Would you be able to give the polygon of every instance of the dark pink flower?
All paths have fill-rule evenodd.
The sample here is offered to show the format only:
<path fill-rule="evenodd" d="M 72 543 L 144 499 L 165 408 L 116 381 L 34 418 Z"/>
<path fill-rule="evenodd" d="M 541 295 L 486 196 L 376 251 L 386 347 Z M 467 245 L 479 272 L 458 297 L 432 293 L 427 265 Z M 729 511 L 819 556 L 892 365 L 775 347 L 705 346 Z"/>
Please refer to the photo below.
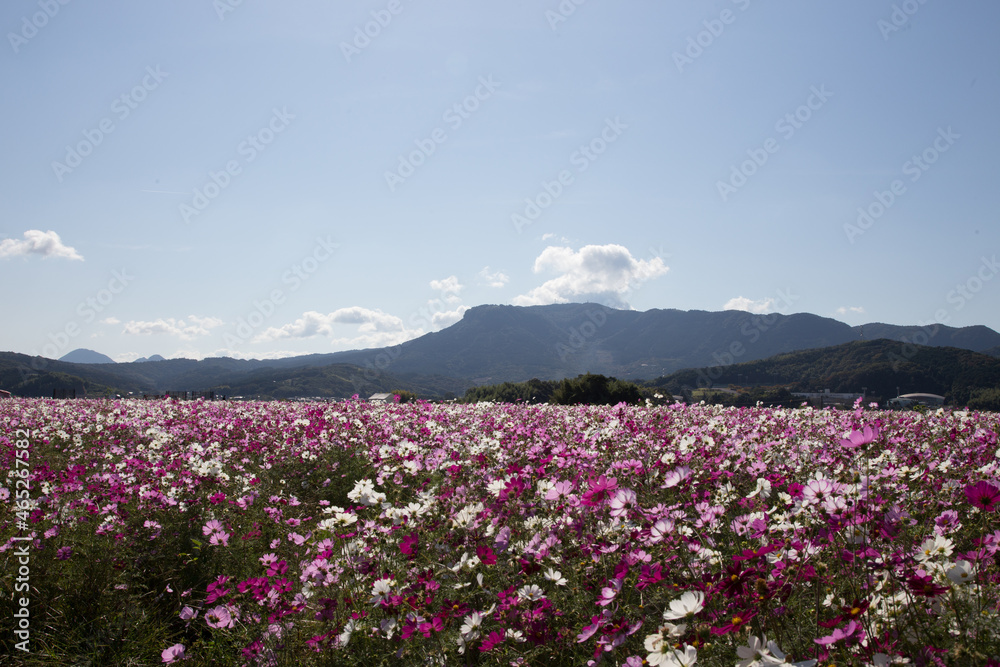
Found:
<path fill-rule="evenodd" d="M 486 638 L 480 647 L 480 651 L 485 653 L 493 649 L 498 644 L 504 640 L 504 634 L 497 631 L 494 631 Z"/>
<path fill-rule="evenodd" d="M 581 501 L 583 505 L 594 506 L 601 504 L 605 500 L 610 497 L 611 492 L 617 489 L 617 479 L 613 477 L 609 478 L 601 474 L 598 478 L 592 478 L 588 481 L 590 489 L 584 493 Z"/>
<path fill-rule="evenodd" d="M 419 549 L 419 538 L 417 533 L 414 532 L 402 538 L 400 545 L 400 549 L 401 553 L 411 559 L 415 558 Z"/>
<path fill-rule="evenodd" d="M 496 556 L 491 548 L 487 546 L 478 546 L 476 550 L 477 556 L 484 565 L 491 565 L 496 564 L 497 560 Z"/>
<path fill-rule="evenodd" d="M 965 487 L 965 493 L 969 503 L 985 511 L 994 511 L 1000 503 L 1000 489 L 988 482 L 984 481 Z"/>

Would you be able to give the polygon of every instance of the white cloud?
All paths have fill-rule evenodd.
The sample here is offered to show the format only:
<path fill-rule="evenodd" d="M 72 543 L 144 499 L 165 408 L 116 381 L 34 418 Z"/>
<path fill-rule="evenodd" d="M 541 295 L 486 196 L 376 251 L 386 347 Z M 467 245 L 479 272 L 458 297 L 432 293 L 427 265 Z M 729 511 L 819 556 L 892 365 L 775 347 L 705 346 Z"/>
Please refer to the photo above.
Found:
<path fill-rule="evenodd" d="M 398 317 L 376 310 L 355 306 L 341 309 L 326 314 L 315 311 L 306 311 L 300 318 L 280 327 L 270 327 L 254 338 L 254 342 L 271 341 L 283 338 L 308 338 L 316 336 L 334 337 L 336 324 L 352 324 L 359 325 L 357 331 L 363 334 L 376 334 L 389 332 L 397 335 L 405 330 L 402 320 Z"/>
<path fill-rule="evenodd" d="M 443 295 L 453 294 L 456 295 L 463 289 L 463 285 L 460 284 L 456 276 L 452 275 L 442 280 L 432 280 L 429 284 L 432 289 L 441 291 Z"/>
<path fill-rule="evenodd" d="M 461 320 L 464 314 L 470 307 L 462 305 L 451 311 L 439 311 L 433 313 L 431 319 L 432 325 L 436 328 L 444 328 Z"/>
<path fill-rule="evenodd" d="M 592 301 L 616 308 L 629 308 L 622 297 L 635 286 L 664 274 L 669 270 L 660 257 L 647 260 L 636 260 L 625 247 L 615 244 L 583 246 L 578 252 L 567 247 L 549 246 L 536 258 L 533 269 L 535 273 L 547 272 L 560 274 L 526 294 L 517 296 L 512 302 L 516 305 L 539 305 L 577 301 Z"/>
<path fill-rule="evenodd" d="M 82 261 L 83 257 L 73 248 L 63 244 L 58 234 L 54 231 L 28 230 L 23 233 L 24 240 L 8 239 L 0 240 L 0 258 L 4 258 L 18 256 L 39 255 L 45 258 L 59 258 Z"/>
<path fill-rule="evenodd" d="M 220 348 L 203 357 L 200 354 L 196 357 L 186 353 L 182 354 L 187 358 L 202 358 L 227 357 L 237 359 L 280 359 L 297 356 L 301 356 L 304 352 L 283 350 L 263 352 L 249 352 L 242 350 L 234 350 L 227 348 Z M 138 358 L 137 354 L 134 358 Z"/>
<path fill-rule="evenodd" d="M 865 310 L 863 307 L 857 306 L 840 306 L 835 312 L 840 315 L 855 314 L 864 314 Z"/>
<path fill-rule="evenodd" d="M 775 299 L 769 297 L 761 300 L 753 300 L 744 296 L 739 296 L 731 299 L 724 304 L 723 310 L 739 310 L 757 314 L 762 314 L 774 312 L 778 312 L 778 308 L 775 307 Z"/>
<path fill-rule="evenodd" d="M 99 322 L 103 324 L 113 325 L 120 324 L 120 320 L 115 317 L 107 317 Z"/>
<path fill-rule="evenodd" d="M 555 237 L 555 233 L 544 233 L 541 238 L 541 240 L 545 241 Z"/>
<path fill-rule="evenodd" d="M 152 321 L 142 321 L 132 320 L 124 324 L 123 333 L 135 335 L 152 335 L 163 334 L 176 336 L 183 340 L 191 340 L 197 337 L 208 335 L 211 329 L 224 324 L 222 319 L 211 317 L 201 317 L 190 315 L 185 319 L 163 318 Z"/>
<path fill-rule="evenodd" d="M 503 287 L 509 280 L 509 276 L 499 271 L 492 273 L 489 271 L 490 267 L 486 266 L 477 274 L 489 287 L 498 288 Z"/>

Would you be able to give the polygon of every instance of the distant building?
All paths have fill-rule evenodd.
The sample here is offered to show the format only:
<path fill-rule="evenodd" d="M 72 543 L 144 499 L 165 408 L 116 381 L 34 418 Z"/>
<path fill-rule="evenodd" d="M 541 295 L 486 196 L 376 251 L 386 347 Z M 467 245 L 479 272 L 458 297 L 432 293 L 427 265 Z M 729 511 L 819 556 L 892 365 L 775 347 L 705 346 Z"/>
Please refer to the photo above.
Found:
<path fill-rule="evenodd" d="M 214 391 L 210 390 L 206 391 L 167 391 L 165 395 L 166 398 L 173 398 L 179 400 L 197 400 L 202 399 L 210 401 L 214 401 L 217 397 Z"/>
<path fill-rule="evenodd" d="M 938 407 L 943 405 L 945 400 L 945 396 L 927 393 L 911 393 L 909 394 L 901 395 L 888 401 L 889 407 L 897 407 L 901 408 L 910 407 L 914 405 L 922 405 L 930 407 Z"/>
<path fill-rule="evenodd" d="M 376 402 L 389 403 L 394 402 L 394 395 L 390 393 L 376 393 L 371 395 L 368 399 L 369 402 Z"/>
<path fill-rule="evenodd" d="M 0 398 L 12 398 L 12 394 L 8 391 L 4 390 L 0 390 Z"/>
<path fill-rule="evenodd" d="M 857 393 L 833 393 L 828 389 L 823 392 L 793 392 L 793 396 L 803 399 L 813 405 L 821 407 L 832 406 L 851 406 L 858 398 L 863 398 L 863 394 Z"/>

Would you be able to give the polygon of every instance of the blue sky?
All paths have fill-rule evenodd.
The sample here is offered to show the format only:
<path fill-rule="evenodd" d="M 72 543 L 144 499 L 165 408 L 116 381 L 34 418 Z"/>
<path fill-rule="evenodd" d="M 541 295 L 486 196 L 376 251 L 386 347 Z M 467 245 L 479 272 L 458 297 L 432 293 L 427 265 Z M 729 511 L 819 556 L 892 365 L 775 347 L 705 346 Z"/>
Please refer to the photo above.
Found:
<path fill-rule="evenodd" d="M 488 303 L 527 305 L 591 300 L 618 307 L 810 312 L 851 323 L 983 325 L 1000 330 L 997 204 L 1000 100 L 1000 5 L 986 1 L 852 0 L 816 3 L 751 0 L 688 2 L 578 0 L 489 3 L 397 0 L 354 2 L 235 0 L 159 2 L 11 0 L 0 6 L 4 150 L 0 152 L 0 279 L 3 283 L 1 349 L 56 358 L 80 346 L 126 361 L 149 355 L 262 358 L 394 344 L 455 323 L 467 307 Z"/>

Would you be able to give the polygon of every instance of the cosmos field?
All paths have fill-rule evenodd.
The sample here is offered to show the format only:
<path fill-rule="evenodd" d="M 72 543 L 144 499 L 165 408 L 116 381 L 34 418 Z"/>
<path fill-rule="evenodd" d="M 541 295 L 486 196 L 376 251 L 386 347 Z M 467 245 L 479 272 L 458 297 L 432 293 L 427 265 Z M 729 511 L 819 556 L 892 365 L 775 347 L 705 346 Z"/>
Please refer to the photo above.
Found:
<path fill-rule="evenodd" d="M 732 409 L 703 405 L 569 407 L 498 404 L 257 403 L 12 399 L 0 401 L 0 615 L 0 652 L 5 664 L 42 665 L 588 665 L 1000 665 L 1000 414 L 961 411 L 889 412 L 858 404 L 854 410 Z"/>

